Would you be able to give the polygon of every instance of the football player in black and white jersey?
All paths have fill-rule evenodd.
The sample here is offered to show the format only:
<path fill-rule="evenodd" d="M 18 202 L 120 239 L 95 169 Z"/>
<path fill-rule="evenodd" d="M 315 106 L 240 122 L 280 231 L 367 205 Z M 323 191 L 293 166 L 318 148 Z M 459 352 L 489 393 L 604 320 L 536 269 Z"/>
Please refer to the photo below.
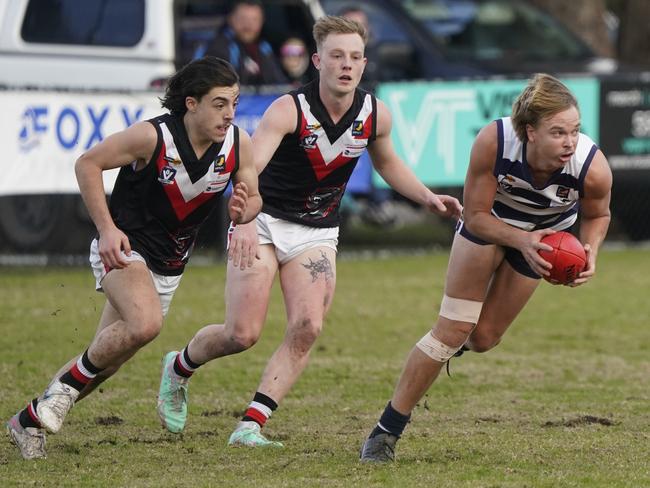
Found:
<path fill-rule="evenodd" d="M 274 275 L 279 274 L 287 315 L 287 328 L 285 338 L 268 363 L 254 397 L 240 423 L 230 437 L 229 444 L 251 446 L 281 446 L 262 435 L 261 428 L 289 391 L 307 365 L 309 354 L 322 328 L 324 318 L 332 302 L 335 286 L 340 201 L 353 168 L 361 154 L 367 149 L 378 172 L 398 192 L 443 217 L 459 218 L 461 207 L 457 199 L 446 195 L 436 195 L 424 186 L 396 154 L 390 139 L 391 115 L 383 103 L 358 87 L 366 62 L 364 55 L 366 32 L 363 26 L 349 19 L 327 16 L 316 21 L 313 32 L 318 51 L 311 58 L 320 75 L 317 80 L 277 99 L 267 110 L 252 137 L 264 206 L 255 223 L 235 226 L 231 235 L 227 275 L 226 324 L 209 326 L 199 331 L 177 358 L 188 376 L 200 365 L 212 359 L 246 350 L 258 340 L 265 321 Z"/>
<path fill-rule="evenodd" d="M 606 158 L 590 138 L 580 132 L 580 115 L 576 98 L 561 81 L 545 74 L 538 74 L 532 78 L 513 105 L 512 116 L 496 120 L 483 128 L 474 141 L 464 188 L 464 211 L 451 250 L 444 293 L 437 321 L 411 351 L 392 398 L 362 448 L 361 460 L 365 462 L 389 462 L 394 460 L 394 448 L 406 425 L 415 406 L 429 388 L 446 362 L 466 350 L 485 352 L 495 347 L 536 289 L 542 275 L 548 275 L 551 264 L 540 257 L 537 251 L 551 247 L 539 241 L 545 236 L 573 226 L 580 211 L 579 237 L 587 254 L 587 266 L 569 286 L 586 284 L 595 274 L 597 253 L 609 227 L 612 175 Z"/>
<path fill-rule="evenodd" d="M 88 348 L 59 371 L 43 394 L 7 422 L 8 432 L 25 459 L 45 458 L 45 430 L 54 433 L 59 431 L 66 415 L 74 403 L 111 375 L 141 348 L 157 336 L 192 249 L 198 230 L 218 201 L 230 180 L 235 185 L 228 206 L 229 216 L 237 223 L 246 223 L 255 218 L 261 207 L 257 175 L 252 156 L 252 146 L 249 136 L 232 124 L 239 95 L 238 76 L 230 64 L 218 58 L 208 57 L 189 63 L 170 79 L 162 104 L 170 113 L 134 125 L 108 137 L 81 156 L 75 167 L 81 193 L 97 230 L 97 236 L 91 246 L 90 258 L 98 290 L 103 290 L 107 300 L 94 338 Z M 110 201 L 107 205 L 102 176 L 102 172 L 121 167 Z"/>

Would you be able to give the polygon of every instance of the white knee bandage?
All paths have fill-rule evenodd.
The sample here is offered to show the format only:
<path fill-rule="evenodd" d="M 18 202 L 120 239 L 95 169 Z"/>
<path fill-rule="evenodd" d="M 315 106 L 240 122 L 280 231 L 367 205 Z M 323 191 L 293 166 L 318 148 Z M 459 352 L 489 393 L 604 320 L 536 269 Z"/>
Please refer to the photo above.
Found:
<path fill-rule="evenodd" d="M 463 299 L 459 299 L 450 297 L 445 294 L 443 297 L 440 309 L 439 315 L 451 320 L 471 323 L 476 324 L 479 318 L 483 303 L 476 301 Z"/>
<path fill-rule="evenodd" d="M 434 360 L 443 363 L 449 360 L 462 346 L 455 347 L 451 347 L 441 342 L 429 332 L 425 336 L 424 335 L 416 345 L 421 351 Z"/>

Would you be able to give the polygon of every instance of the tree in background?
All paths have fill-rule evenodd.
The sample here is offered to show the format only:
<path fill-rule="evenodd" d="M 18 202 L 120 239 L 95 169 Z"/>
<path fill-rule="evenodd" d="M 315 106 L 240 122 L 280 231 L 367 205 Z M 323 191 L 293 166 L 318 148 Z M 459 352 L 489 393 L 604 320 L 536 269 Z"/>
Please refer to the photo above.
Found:
<path fill-rule="evenodd" d="M 619 36 L 618 41 L 618 53 L 620 61 L 632 64 L 646 67 L 650 67 L 650 31 L 648 28 L 648 22 L 650 18 L 650 2 L 647 0 L 619 0 L 613 2 L 612 9 L 618 16 L 620 20 Z M 618 5 L 621 11 L 613 10 Z"/>
<path fill-rule="evenodd" d="M 611 57 L 615 56 L 614 48 L 609 40 L 605 20 L 606 4 L 605 0 L 574 0 L 570 2 L 563 0 L 532 0 L 532 3 L 544 9 L 592 47 L 599 55 Z"/>

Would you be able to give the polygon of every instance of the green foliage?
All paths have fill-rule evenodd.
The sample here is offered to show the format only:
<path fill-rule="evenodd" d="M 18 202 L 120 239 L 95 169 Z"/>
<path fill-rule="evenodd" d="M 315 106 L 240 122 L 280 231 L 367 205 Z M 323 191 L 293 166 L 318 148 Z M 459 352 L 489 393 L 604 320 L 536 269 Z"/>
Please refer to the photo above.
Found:
<path fill-rule="evenodd" d="M 7 441 L 0 443 L 0 477 L 2 486 L 301 486 L 570 487 L 637 487 L 650 485 L 650 392 L 650 344 L 648 340 L 650 257 L 647 251 L 602 251 L 596 280 L 584 287 L 573 289 L 543 283 L 497 349 L 482 355 L 470 353 L 452 361 L 452 378 L 440 377 L 414 412 L 412 422 L 398 446 L 396 466 L 370 466 L 358 464 L 358 449 L 389 398 L 408 351 L 434 321 L 442 293 L 447 254 L 365 260 L 338 259 L 337 295 L 321 336 L 312 354 L 311 364 L 265 428 L 271 438 L 285 442 L 285 449 L 253 450 L 226 447 L 228 436 L 251 398 L 264 365 L 283 337 L 285 320 L 279 288 L 275 288 L 264 335 L 252 350 L 207 364 L 192 378 L 188 426 L 182 436 L 162 431 L 154 411 L 163 352 L 183 347 L 200 326 L 223 319 L 224 266 L 190 268 L 184 277 L 161 335 L 132 359 L 98 391 L 73 409 L 61 434 L 48 436 L 48 460 L 25 462 Z M 93 280 L 89 269 L 4 269 L 0 275 L 0 379 L 0 416 L 6 420 L 41 391 L 60 365 L 86 348 L 93 335 L 104 298 L 93 291 Z"/>

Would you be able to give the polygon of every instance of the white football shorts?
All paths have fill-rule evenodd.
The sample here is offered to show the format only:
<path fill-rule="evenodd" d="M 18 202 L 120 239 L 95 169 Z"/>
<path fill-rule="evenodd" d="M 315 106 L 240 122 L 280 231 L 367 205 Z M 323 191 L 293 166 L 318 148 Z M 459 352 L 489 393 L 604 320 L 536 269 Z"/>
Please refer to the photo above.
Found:
<path fill-rule="evenodd" d="M 328 247 L 337 252 L 339 229 L 338 227 L 321 228 L 308 226 L 273 217 L 265 213 L 259 213 L 256 219 L 256 223 L 259 240 L 259 245 L 272 244 L 275 248 L 275 252 L 279 263 L 284 264 L 309 249 L 317 247 Z M 228 231 L 228 246 L 234 227 L 232 222 Z"/>
<path fill-rule="evenodd" d="M 149 270 L 155 287 L 160 299 L 163 316 L 167 314 L 174 294 L 180 283 L 182 275 L 170 276 L 160 275 Z M 101 282 L 109 270 L 102 262 L 98 252 L 98 242 L 96 238 L 91 242 L 89 259 L 96 282 L 96 290 L 102 292 Z M 122 251 L 122 256 L 128 261 L 140 261 L 146 264 L 145 258 L 136 251 L 132 251 L 130 256 L 126 256 Z"/>

